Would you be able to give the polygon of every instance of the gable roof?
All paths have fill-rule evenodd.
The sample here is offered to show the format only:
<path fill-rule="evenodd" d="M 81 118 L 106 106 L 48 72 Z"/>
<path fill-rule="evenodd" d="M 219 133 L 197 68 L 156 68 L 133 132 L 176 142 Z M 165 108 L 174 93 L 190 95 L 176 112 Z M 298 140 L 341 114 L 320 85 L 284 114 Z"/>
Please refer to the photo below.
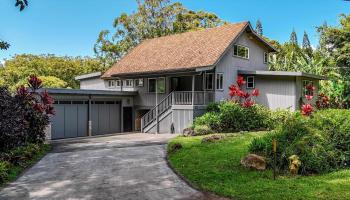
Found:
<path fill-rule="evenodd" d="M 102 78 L 108 78 L 113 76 L 117 76 L 157 72 L 169 71 L 188 70 L 215 65 L 221 57 L 240 34 L 248 27 L 251 32 L 264 44 L 272 51 L 276 50 L 261 37 L 254 32 L 249 22 L 240 22 L 242 23 L 230 24 L 226 24 L 222 26 L 213 28 L 196 31 L 193 31 L 151 39 L 144 41 L 134 48 L 118 62 L 105 72 Z"/>

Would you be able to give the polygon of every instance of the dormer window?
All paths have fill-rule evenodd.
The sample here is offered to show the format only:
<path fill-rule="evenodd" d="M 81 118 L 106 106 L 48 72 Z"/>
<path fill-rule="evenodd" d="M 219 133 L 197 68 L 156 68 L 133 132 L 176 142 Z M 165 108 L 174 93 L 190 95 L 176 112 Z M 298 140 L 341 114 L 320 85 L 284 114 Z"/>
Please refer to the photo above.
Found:
<path fill-rule="evenodd" d="M 249 48 L 241 45 L 236 45 L 238 44 L 234 45 L 234 50 L 233 54 L 234 56 L 246 59 L 249 59 Z"/>

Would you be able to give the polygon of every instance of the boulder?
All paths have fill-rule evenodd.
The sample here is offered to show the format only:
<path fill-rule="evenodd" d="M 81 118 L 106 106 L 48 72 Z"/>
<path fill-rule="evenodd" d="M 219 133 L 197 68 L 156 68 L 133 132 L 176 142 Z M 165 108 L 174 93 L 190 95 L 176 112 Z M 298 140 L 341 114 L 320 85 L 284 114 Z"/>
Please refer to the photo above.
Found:
<path fill-rule="evenodd" d="M 257 154 L 249 154 L 240 161 L 241 165 L 245 167 L 245 168 L 257 170 L 265 170 L 266 168 L 266 162 L 264 157 L 256 155 Z"/>
<path fill-rule="evenodd" d="M 191 128 L 185 128 L 183 131 L 183 136 L 193 136 L 194 134 L 194 130 Z"/>

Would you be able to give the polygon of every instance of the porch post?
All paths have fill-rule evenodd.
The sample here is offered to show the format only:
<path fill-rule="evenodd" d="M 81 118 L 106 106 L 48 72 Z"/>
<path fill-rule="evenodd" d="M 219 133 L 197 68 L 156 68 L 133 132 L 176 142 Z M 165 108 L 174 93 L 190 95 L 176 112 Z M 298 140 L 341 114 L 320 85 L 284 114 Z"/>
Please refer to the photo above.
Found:
<path fill-rule="evenodd" d="M 154 79 L 156 80 L 156 85 L 155 83 L 156 87 L 156 91 L 155 89 L 156 93 L 156 134 L 160 133 L 159 132 L 159 123 L 158 119 L 159 121 L 158 116 L 158 78 Z"/>
<path fill-rule="evenodd" d="M 91 103 L 91 95 L 89 95 L 88 106 L 88 136 L 92 136 L 92 124 L 91 113 L 92 111 L 91 106 L 92 108 Z"/>
<path fill-rule="evenodd" d="M 194 94 L 195 86 L 195 75 L 193 75 L 192 78 L 192 105 L 194 105 L 194 99 L 195 95 L 194 97 L 195 93 Z"/>
<path fill-rule="evenodd" d="M 206 70 L 203 75 L 203 87 L 204 95 L 203 93 L 204 98 L 203 102 L 205 102 L 202 104 L 206 105 Z"/>

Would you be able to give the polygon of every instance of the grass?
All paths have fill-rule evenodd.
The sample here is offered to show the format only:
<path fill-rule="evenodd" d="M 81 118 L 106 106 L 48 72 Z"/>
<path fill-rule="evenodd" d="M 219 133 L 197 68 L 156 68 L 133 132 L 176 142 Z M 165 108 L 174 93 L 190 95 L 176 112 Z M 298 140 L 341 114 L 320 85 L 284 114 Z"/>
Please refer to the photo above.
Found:
<path fill-rule="evenodd" d="M 173 153 L 169 154 L 168 158 L 171 166 L 179 173 L 195 186 L 203 190 L 212 192 L 222 196 L 238 199 L 264 199 L 268 200 L 275 199 L 320 199 L 335 200 L 346 199 L 350 197 L 350 169 L 342 170 L 327 174 L 310 176 L 298 176 L 294 177 L 284 176 L 280 176 L 274 181 L 272 177 L 272 171 L 268 170 L 261 172 L 254 171 L 243 168 L 240 164 L 241 158 L 248 154 L 248 146 L 252 138 L 265 134 L 265 132 L 253 132 L 242 134 L 231 134 L 223 140 L 215 143 L 204 144 L 200 143 L 203 136 L 191 137 L 184 137 L 180 136 L 170 141 L 169 147 L 175 143 L 181 143 L 183 148 Z"/>
<path fill-rule="evenodd" d="M 22 174 L 24 170 L 30 167 L 36 163 L 43 157 L 51 150 L 51 145 L 49 144 L 41 144 L 43 145 L 39 145 L 39 149 L 29 158 L 18 164 L 10 164 L 10 166 L 8 170 L 7 171 L 7 176 L 6 176 L 4 181 L 2 183 L 0 179 L 0 187 L 5 185 L 6 183 L 11 182 L 15 180 Z"/>

